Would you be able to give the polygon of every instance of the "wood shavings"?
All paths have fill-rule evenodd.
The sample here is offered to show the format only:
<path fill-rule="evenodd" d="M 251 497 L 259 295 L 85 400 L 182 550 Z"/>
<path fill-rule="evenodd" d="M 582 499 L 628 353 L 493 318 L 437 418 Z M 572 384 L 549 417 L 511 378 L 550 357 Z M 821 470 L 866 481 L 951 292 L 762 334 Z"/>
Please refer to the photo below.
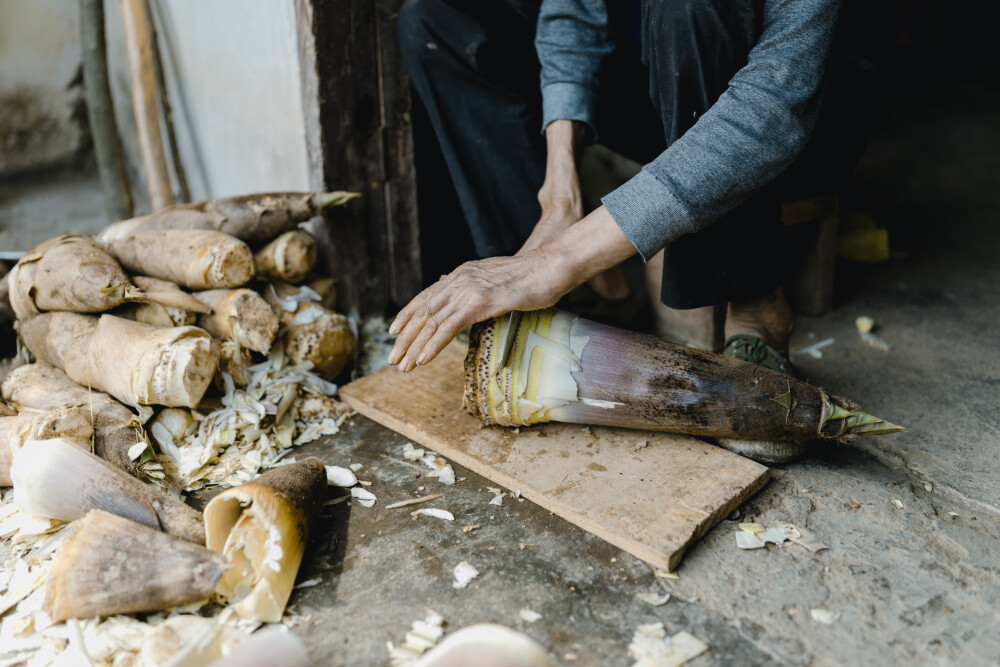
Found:
<path fill-rule="evenodd" d="M 667 603 L 671 597 L 671 595 L 667 593 L 660 594 L 655 592 L 641 592 L 636 594 L 636 597 L 641 601 L 655 607 L 661 606 Z"/>
<path fill-rule="evenodd" d="M 359 487 L 353 487 L 351 490 L 351 494 L 353 498 L 357 499 L 362 506 L 368 508 L 372 507 L 376 504 L 377 500 L 376 496 L 366 489 Z"/>
<path fill-rule="evenodd" d="M 465 589 L 471 581 L 479 576 L 479 571 L 467 561 L 463 561 L 454 567 L 453 573 L 454 579 L 453 588 L 458 589 Z"/>
<path fill-rule="evenodd" d="M 328 484 L 334 486 L 347 488 L 353 486 L 358 483 L 357 476 L 349 469 L 337 466 L 327 465 L 325 466 Z"/>
<path fill-rule="evenodd" d="M 362 469 L 363 465 L 359 463 L 353 463 L 349 465 L 349 467 L 351 471 L 356 473 Z"/>
<path fill-rule="evenodd" d="M 672 580 L 678 580 L 681 578 L 675 573 L 669 572 L 661 570 L 654 570 L 654 575 L 660 578 Z"/>
<path fill-rule="evenodd" d="M 639 625 L 628 648 L 628 655 L 636 660 L 633 667 L 675 667 L 683 664 L 708 650 L 708 646 L 686 631 L 681 631 L 668 638 L 663 623 L 658 622 Z"/>
<path fill-rule="evenodd" d="M 431 501 L 441 498 L 444 494 L 437 493 L 439 494 L 431 494 L 420 497 L 397 502 L 386 506 L 386 509 L 395 509 Z"/>
<path fill-rule="evenodd" d="M 753 535 L 764 532 L 767 529 L 761 524 L 753 522 L 747 523 L 740 523 L 739 526 L 740 530 Z"/>
<path fill-rule="evenodd" d="M 542 618 L 542 615 L 528 608 L 522 608 L 519 612 L 519 618 L 524 621 L 528 623 L 534 623 Z"/>
<path fill-rule="evenodd" d="M 315 586 L 322 583 L 322 578 L 314 578 L 302 582 L 294 586 L 294 589 L 299 589 L 311 587 Z"/>
<path fill-rule="evenodd" d="M 904 509 L 904 506 L 900 499 L 896 499 L 895 498 L 891 500 L 892 505 L 899 509 Z"/>
<path fill-rule="evenodd" d="M 463 526 L 462 531 L 464 533 L 469 533 L 475 530 L 480 526 L 477 525 L 465 525 L 467 526 Z"/>
<path fill-rule="evenodd" d="M 830 625 L 837 621 L 841 616 L 840 612 L 834 612 L 824 609 L 810 609 L 810 615 L 813 620 L 819 623 Z"/>
<path fill-rule="evenodd" d="M 415 518 L 421 515 L 428 516 L 446 521 L 454 521 L 455 519 L 452 513 L 442 509 L 434 508 L 423 508 L 410 513 Z"/>
<path fill-rule="evenodd" d="M 923 486 L 926 492 L 932 492 L 934 487 L 932 486 L 934 485 L 928 482 L 923 482 Z"/>
<path fill-rule="evenodd" d="M 491 500 L 490 500 L 488 504 L 498 506 L 502 506 L 502 502 L 504 498 L 507 494 L 499 488 L 493 487 L 487 487 L 487 491 L 495 495 Z"/>
<path fill-rule="evenodd" d="M 391 641 L 386 644 L 389 652 L 390 666 L 395 667 L 407 667 L 414 664 L 418 658 L 435 645 L 443 634 L 444 619 L 440 614 L 428 609 L 425 619 L 413 621 L 410 631 L 406 633 L 404 643 L 396 648 Z"/>

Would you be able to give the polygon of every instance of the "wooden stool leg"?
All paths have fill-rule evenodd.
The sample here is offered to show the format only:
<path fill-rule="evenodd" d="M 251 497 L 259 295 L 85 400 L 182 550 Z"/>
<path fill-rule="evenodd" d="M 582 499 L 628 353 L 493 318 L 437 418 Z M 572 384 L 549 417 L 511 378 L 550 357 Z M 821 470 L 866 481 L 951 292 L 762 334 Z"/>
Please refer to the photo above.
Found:
<path fill-rule="evenodd" d="M 837 249 L 837 238 L 839 211 L 835 208 L 812 224 L 816 225 L 814 239 L 802 258 L 795 278 L 788 295 L 789 300 L 794 310 L 800 313 L 813 316 L 825 314 L 833 307 L 834 272 Z"/>
<path fill-rule="evenodd" d="M 726 308 L 725 304 L 685 310 L 672 309 L 661 303 L 660 298 L 664 253 L 661 251 L 645 265 L 646 284 L 654 319 L 655 331 L 660 337 L 697 348 L 714 351 L 720 351 L 724 343 L 724 327 Z"/>

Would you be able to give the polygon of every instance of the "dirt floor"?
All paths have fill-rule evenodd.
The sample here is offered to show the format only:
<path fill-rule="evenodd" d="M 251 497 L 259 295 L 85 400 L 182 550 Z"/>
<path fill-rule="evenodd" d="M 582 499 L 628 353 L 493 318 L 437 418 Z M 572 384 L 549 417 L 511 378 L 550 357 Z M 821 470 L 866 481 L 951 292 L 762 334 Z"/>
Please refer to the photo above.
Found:
<path fill-rule="evenodd" d="M 838 446 L 816 446 L 805 460 L 773 471 L 769 485 L 688 551 L 676 582 L 657 579 L 647 565 L 528 502 L 505 499 L 501 507 L 489 505 L 488 481 L 456 466 L 459 483 L 443 488 L 422 465 L 401 458 L 406 439 L 359 416 L 348 422 L 341 434 L 303 447 L 297 455 L 317 454 L 331 464 L 361 463 L 379 503 L 370 509 L 346 502 L 330 507 L 315 531 L 299 579 L 322 582 L 295 592 L 290 603 L 313 660 L 320 665 L 386 664 L 386 641 L 399 643 L 412 622 L 432 609 L 445 617 L 448 631 L 484 621 L 500 622 L 537 638 L 560 665 L 631 665 L 626 648 L 637 625 L 661 620 L 670 633 L 684 629 L 708 644 L 710 650 L 691 665 L 1000 664 L 1000 348 L 996 328 L 1000 320 L 1000 188 L 1000 136 L 998 87 L 977 82 L 939 85 L 897 105 L 863 160 L 846 198 L 890 229 L 893 259 L 883 266 L 840 265 L 835 311 L 821 318 L 800 318 L 793 349 L 833 337 L 820 358 L 795 356 L 801 376 L 909 429 L 905 433 Z M 736 548 L 737 522 L 751 520 L 769 524 L 783 519 L 808 528 L 830 547 L 815 554 L 797 546 L 746 551 Z M 390 502 L 436 491 L 446 494 L 436 505 L 455 513 L 454 523 L 383 508 Z M 886 352 L 861 343 L 853 323 L 860 314 L 874 317 L 892 349 Z M 482 573 L 463 591 L 452 587 L 452 569 L 466 559 Z M 663 590 L 674 596 L 665 605 L 652 608 L 634 595 Z M 0 239 L 13 244 L 9 207 L 0 214 Z M 840 615 L 829 626 L 811 619 L 814 608 Z M 518 617 L 524 607 L 542 615 L 534 624 Z"/>

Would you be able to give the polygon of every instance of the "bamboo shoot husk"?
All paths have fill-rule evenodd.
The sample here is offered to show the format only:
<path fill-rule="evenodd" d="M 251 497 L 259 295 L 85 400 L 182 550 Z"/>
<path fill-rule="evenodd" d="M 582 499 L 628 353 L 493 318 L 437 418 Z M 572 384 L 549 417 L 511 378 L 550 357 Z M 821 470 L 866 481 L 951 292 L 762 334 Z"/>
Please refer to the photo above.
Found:
<path fill-rule="evenodd" d="M 216 591 L 224 597 L 238 600 L 232 608 L 242 617 L 270 623 L 279 622 L 292 590 L 308 537 L 309 528 L 324 501 L 327 479 L 325 466 L 318 458 L 307 459 L 271 470 L 252 482 L 225 490 L 209 502 L 204 511 L 207 548 L 224 554 L 231 564 L 219 583 Z"/>
<path fill-rule="evenodd" d="M 263 629 L 255 633 L 246 641 L 241 643 L 226 655 L 211 663 L 208 667 L 271 667 L 277 665 L 284 667 L 313 667 L 314 663 L 310 660 L 303 641 L 295 635 L 280 627 L 273 627 Z"/>
<path fill-rule="evenodd" d="M 264 354 L 268 352 L 277 333 L 279 325 L 278 317 L 262 296 L 249 289 L 235 289 L 233 290 L 212 290 L 195 293 L 195 297 L 212 310 L 211 314 L 199 316 L 198 324 L 218 339 L 233 341 L 239 346 Z"/>
<path fill-rule="evenodd" d="M 298 283 L 306 279 L 316 262 L 317 254 L 316 238 L 303 230 L 293 230 L 280 235 L 255 254 L 256 273 L 259 279 L 279 280 L 291 283 Z"/>
<path fill-rule="evenodd" d="M 218 347 L 208 333 L 195 327 L 159 328 L 108 315 L 99 318 L 72 313 L 44 313 L 22 323 L 20 330 L 22 340 L 35 357 L 61 369 L 78 384 L 105 391 L 132 408 L 155 404 L 176 407 L 193 407 L 197 405 L 214 376 L 219 360 Z"/>
<path fill-rule="evenodd" d="M 84 618 L 166 610 L 209 598 L 226 568 L 225 561 L 214 552 L 192 543 L 177 539 L 124 518 L 98 510 L 93 510 L 70 526 L 58 546 L 49 577 L 45 596 L 48 614 L 56 623 L 70 618 Z"/>
<path fill-rule="evenodd" d="M 64 407 L 43 412 L 25 411 L 17 415 L 0 417 L 0 486 L 11 486 L 10 468 L 15 454 L 28 440 L 42 440 L 58 438 L 65 438 L 86 442 L 93 434 L 93 429 L 89 418 L 80 407 Z"/>
<path fill-rule="evenodd" d="M 211 308 L 197 299 L 191 294 L 182 290 L 176 283 L 161 279 L 137 275 L 132 278 L 133 282 L 143 291 L 149 301 L 158 303 L 166 308 L 174 308 L 200 314 L 206 314 L 211 312 Z"/>
<path fill-rule="evenodd" d="M 356 349 L 356 340 L 347 318 L 323 307 L 313 300 L 294 301 L 301 292 L 299 288 L 283 283 L 274 283 L 264 293 L 266 300 L 280 317 L 281 323 L 285 330 L 282 336 L 285 354 L 293 364 L 312 362 L 316 373 L 328 381 L 336 378 L 353 359 Z M 287 310 L 287 306 L 295 307 L 294 311 Z"/>
<path fill-rule="evenodd" d="M 24 255 L 8 276 L 11 306 L 18 319 L 25 319 L 44 311 L 66 311 L 94 313 L 107 311 L 129 301 L 144 301 L 144 295 L 130 281 L 120 265 L 111 256 L 88 239 L 77 235 L 65 234 L 44 242 Z"/>
<path fill-rule="evenodd" d="M 327 193 L 268 193 L 221 199 L 172 206 L 148 215 L 114 223 L 105 228 L 99 235 L 99 242 L 107 243 L 152 230 L 172 229 L 183 230 L 210 230 L 225 233 L 254 245 L 266 243 L 318 215 L 327 209 L 338 206 L 360 196 L 356 193 L 335 191 Z"/>
<path fill-rule="evenodd" d="M 142 478 L 141 467 L 129 455 L 129 450 L 138 443 L 146 441 L 145 433 L 135 414 L 129 409 L 104 392 L 84 387 L 70 379 L 63 371 L 43 362 L 22 366 L 12 371 L 0 387 L 3 397 L 23 410 L 52 411 L 62 408 L 79 408 L 93 428 L 95 454 L 115 466 L 134 476 Z"/>
<path fill-rule="evenodd" d="M 806 383 L 750 363 L 670 343 L 656 337 L 615 329 L 554 308 L 515 315 L 516 336 L 505 366 L 497 353 L 499 341 L 506 338 L 507 315 L 473 326 L 466 361 L 465 410 L 488 424 L 523 426 L 549 421 L 602 425 L 720 437 L 799 442 L 816 438 L 843 440 L 858 434 L 874 435 L 903 429 L 861 412 L 849 401 L 829 394 Z"/>
<path fill-rule="evenodd" d="M 11 473 L 17 507 L 27 513 L 55 520 L 72 521 L 81 518 L 91 509 L 99 509 L 131 520 L 190 542 L 204 544 L 205 536 L 201 513 L 153 487 L 139 481 L 89 452 L 84 442 L 59 438 L 46 440 L 29 440 L 15 453 Z"/>
<path fill-rule="evenodd" d="M 245 243 L 229 235 L 214 231 L 161 229 L 150 231 L 107 242 L 104 247 L 128 271 L 170 281 L 189 289 L 199 290 L 241 287 L 254 277 L 253 255 Z"/>
<path fill-rule="evenodd" d="M 220 369 L 230 375 L 236 386 L 243 388 L 249 385 L 252 375 L 250 368 L 255 363 L 246 349 L 239 347 L 234 341 L 221 341 L 220 348 L 221 353 L 220 360 Z"/>

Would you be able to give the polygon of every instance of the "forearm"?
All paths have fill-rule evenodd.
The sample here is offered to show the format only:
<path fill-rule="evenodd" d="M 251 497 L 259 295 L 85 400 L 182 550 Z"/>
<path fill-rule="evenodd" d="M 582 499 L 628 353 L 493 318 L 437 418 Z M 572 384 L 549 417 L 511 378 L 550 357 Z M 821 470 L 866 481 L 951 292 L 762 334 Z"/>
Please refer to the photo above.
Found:
<path fill-rule="evenodd" d="M 635 247 L 627 238 L 605 207 L 601 206 L 588 215 L 536 250 L 540 264 L 551 267 L 551 274 L 558 283 L 557 290 L 561 296 L 593 277 L 613 267 L 617 266 L 637 252 Z"/>

